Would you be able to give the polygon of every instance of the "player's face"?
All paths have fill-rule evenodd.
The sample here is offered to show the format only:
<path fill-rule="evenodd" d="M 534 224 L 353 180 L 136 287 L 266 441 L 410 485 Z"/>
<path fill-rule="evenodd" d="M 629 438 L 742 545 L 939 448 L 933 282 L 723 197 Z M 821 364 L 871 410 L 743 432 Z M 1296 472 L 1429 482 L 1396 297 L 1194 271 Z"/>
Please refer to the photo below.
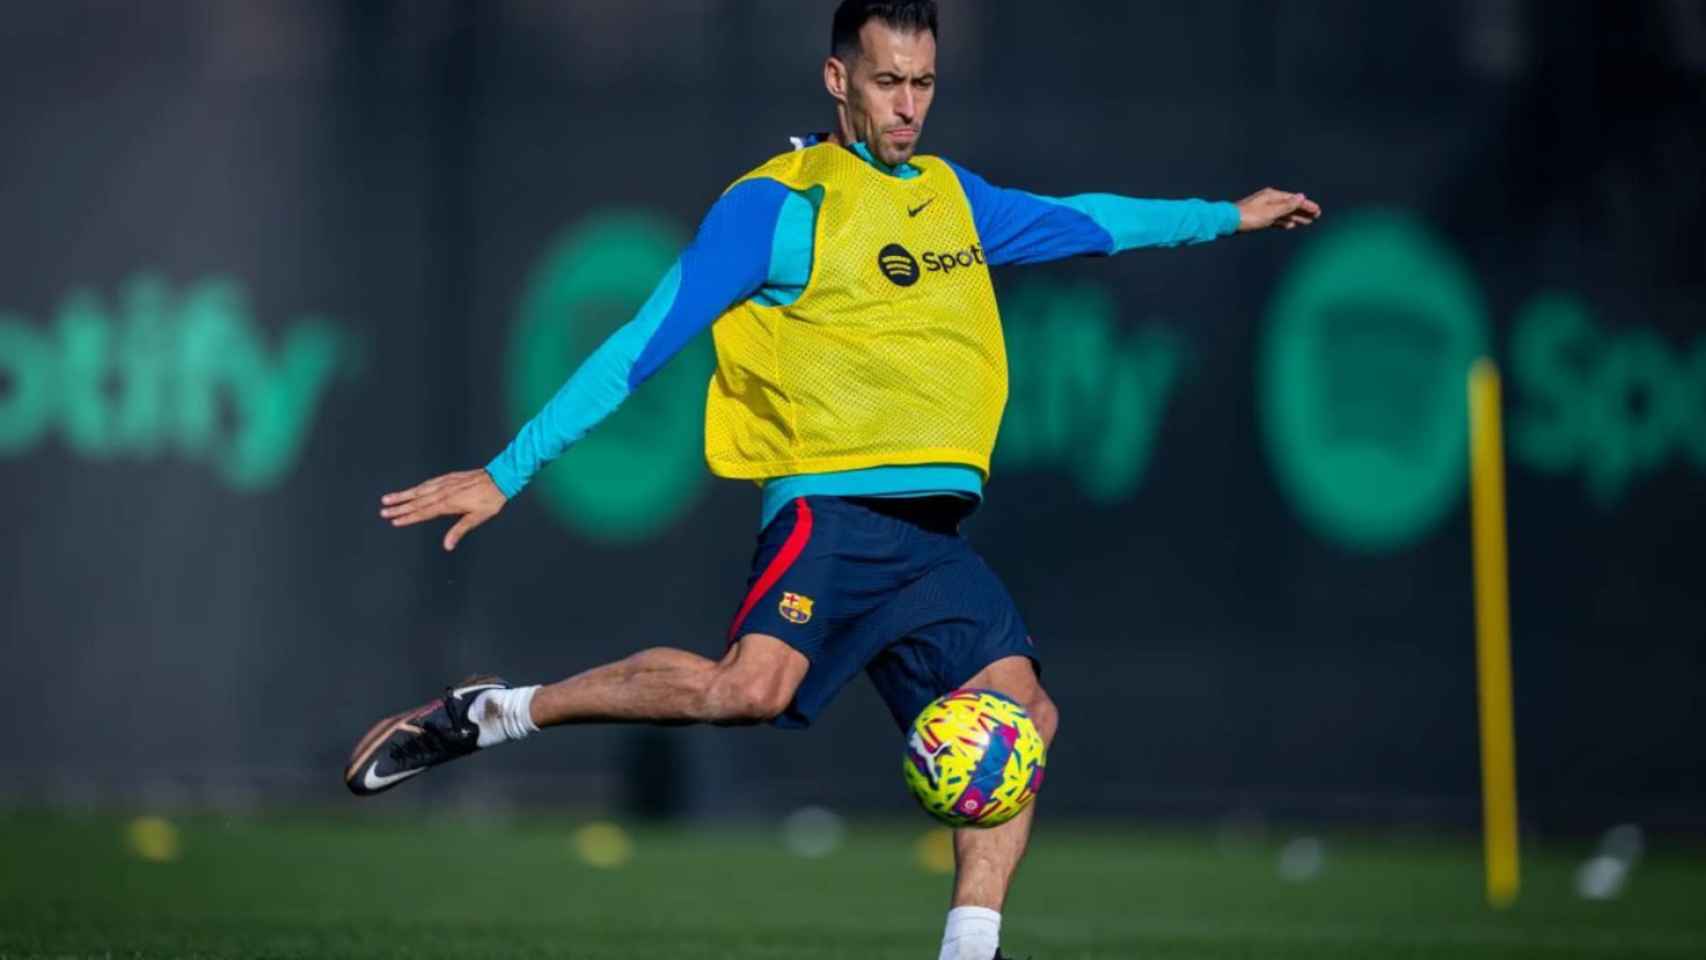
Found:
<path fill-rule="evenodd" d="M 873 19 L 860 30 L 861 53 L 848 65 L 832 58 L 828 79 L 832 95 L 844 103 L 846 117 L 852 137 L 865 142 L 877 158 L 890 167 L 908 161 L 915 153 L 933 96 L 936 76 L 936 41 L 928 30 L 902 32 Z"/>

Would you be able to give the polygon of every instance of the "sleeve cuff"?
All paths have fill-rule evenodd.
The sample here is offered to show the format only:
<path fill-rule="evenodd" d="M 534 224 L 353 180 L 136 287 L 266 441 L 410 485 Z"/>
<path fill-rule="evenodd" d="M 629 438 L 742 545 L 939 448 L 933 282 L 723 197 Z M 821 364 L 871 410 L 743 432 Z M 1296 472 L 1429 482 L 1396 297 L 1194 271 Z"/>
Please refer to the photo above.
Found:
<path fill-rule="evenodd" d="M 512 499 L 519 494 L 526 485 L 526 481 L 518 475 L 504 463 L 505 456 L 501 454 L 486 465 L 485 470 L 498 488 L 508 499 Z"/>
<path fill-rule="evenodd" d="M 1230 202 L 1220 202 L 1215 205 L 1220 216 L 1219 230 L 1217 236 L 1222 237 L 1230 236 L 1237 233 L 1241 224 L 1241 214 L 1236 203 Z"/>

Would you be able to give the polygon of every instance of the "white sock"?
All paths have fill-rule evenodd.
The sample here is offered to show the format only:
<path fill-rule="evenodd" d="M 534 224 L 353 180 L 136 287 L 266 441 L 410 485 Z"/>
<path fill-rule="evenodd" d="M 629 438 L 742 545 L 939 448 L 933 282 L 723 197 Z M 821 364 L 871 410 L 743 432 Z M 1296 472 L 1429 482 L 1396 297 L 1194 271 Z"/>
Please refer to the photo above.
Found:
<path fill-rule="evenodd" d="M 966 906 L 953 908 L 948 912 L 944 937 L 939 960 L 992 960 L 998 950 L 1001 916 L 999 912 L 984 907 Z"/>
<path fill-rule="evenodd" d="M 489 690 L 478 694 L 469 708 L 469 715 L 479 727 L 478 747 L 483 748 L 512 740 L 519 740 L 540 729 L 531 720 L 531 704 L 539 685 L 525 687 Z"/>

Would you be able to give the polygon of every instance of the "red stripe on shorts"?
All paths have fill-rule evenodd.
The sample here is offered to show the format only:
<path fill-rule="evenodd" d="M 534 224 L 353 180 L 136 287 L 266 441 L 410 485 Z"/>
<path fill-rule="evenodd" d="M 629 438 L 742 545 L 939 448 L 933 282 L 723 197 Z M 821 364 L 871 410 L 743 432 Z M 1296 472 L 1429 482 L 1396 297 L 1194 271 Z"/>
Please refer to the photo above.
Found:
<path fill-rule="evenodd" d="M 736 639 L 740 627 L 760 598 L 774 586 L 803 552 L 812 530 L 812 514 L 805 498 L 795 498 L 796 523 L 783 545 L 751 589 L 729 629 L 728 640 L 731 646 Z"/>

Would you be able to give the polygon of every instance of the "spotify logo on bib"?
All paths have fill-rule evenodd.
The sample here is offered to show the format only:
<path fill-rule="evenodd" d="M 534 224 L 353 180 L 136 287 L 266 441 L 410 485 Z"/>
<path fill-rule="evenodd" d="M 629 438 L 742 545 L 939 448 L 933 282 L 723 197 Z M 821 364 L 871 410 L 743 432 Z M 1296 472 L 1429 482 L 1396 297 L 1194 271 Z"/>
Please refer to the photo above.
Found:
<path fill-rule="evenodd" d="M 919 276 L 919 268 L 916 259 L 902 245 L 890 243 L 879 252 L 879 267 L 889 280 L 898 286 L 909 287 L 917 281 Z"/>

